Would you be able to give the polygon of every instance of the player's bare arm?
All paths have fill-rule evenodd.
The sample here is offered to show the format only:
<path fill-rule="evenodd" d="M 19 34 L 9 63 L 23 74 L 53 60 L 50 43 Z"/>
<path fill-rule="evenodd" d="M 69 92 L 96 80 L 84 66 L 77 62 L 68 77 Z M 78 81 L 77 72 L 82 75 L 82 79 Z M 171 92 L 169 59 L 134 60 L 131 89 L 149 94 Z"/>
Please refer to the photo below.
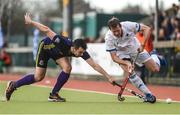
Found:
<path fill-rule="evenodd" d="M 109 82 L 113 83 L 113 81 L 115 81 L 102 67 L 98 64 L 95 62 L 94 61 L 92 58 L 90 58 L 85 61 L 95 70 L 100 73 L 107 78 L 108 78 Z"/>
<path fill-rule="evenodd" d="M 57 34 L 54 32 L 48 27 L 38 22 L 32 20 L 30 14 L 28 13 L 26 13 L 24 17 L 25 19 L 25 24 L 33 25 L 34 26 L 44 33 L 51 39 L 53 39 L 53 37 Z"/>

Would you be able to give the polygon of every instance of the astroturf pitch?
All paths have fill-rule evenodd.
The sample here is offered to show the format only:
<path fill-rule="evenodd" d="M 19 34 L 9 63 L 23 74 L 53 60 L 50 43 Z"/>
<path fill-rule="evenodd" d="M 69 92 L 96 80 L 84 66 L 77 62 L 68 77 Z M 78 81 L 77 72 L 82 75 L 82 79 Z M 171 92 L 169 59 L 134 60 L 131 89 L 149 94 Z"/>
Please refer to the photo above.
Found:
<path fill-rule="evenodd" d="M 10 101 L 9 102 L 3 101 L 4 89 L 5 91 L 6 83 L 1 81 L 0 86 L 0 94 L 1 98 L 0 105 L 0 114 L 180 114 L 180 103 L 174 103 L 168 104 L 164 102 L 160 101 L 154 104 L 147 103 L 143 103 L 140 99 L 132 97 L 126 97 L 126 100 L 123 102 L 119 102 L 117 99 L 117 95 L 103 94 L 99 93 L 74 90 L 63 89 L 60 93 L 61 96 L 66 98 L 68 102 L 48 102 L 47 99 L 51 90 L 52 89 L 48 87 L 30 86 L 25 86 L 20 88 L 16 91 L 14 92 L 12 97 Z"/>

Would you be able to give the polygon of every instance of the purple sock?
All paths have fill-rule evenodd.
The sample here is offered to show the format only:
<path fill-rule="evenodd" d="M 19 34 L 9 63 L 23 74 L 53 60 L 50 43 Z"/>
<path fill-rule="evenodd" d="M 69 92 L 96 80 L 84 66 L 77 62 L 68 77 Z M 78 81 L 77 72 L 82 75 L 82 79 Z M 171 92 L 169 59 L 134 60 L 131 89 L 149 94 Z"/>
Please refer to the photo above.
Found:
<path fill-rule="evenodd" d="M 26 75 L 21 79 L 17 81 L 16 80 L 15 87 L 17 88 L 23 86 L 23 85 L 27 85 L 31 84 L 35 82 L 34 75 L 35 74 L 30 74 Z"/>
<path fill-rule="evenodd" d="M 67 81 L 69 77 L 70 74 L 69 73 L 65 73 L 63 70 L 59 75 L 57 79 L 56 83 L 52 91 L 52 94 L 58 93 L 63 86 Z"/>

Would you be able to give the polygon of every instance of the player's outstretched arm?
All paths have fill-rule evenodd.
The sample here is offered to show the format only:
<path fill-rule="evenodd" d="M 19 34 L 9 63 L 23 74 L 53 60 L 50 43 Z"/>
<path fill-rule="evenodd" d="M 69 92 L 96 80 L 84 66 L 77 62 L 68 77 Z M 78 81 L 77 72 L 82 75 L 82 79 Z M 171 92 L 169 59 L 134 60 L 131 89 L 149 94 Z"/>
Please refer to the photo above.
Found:
<path fill-rule="evenodd" d="M 92 58 L 90 58 L 85 61 L 95 70 L 100 73 L 109 80 L 110 83 L 114 83 L 112 82 L 116 80 L 112 79 L 114 78 L 110 76 L 100 65 L 95 62 L 94 61 Z"/>
<path fill-rule="evenodd" d="M 27 13 L 24 15 L 25 23 L 26 24 L 32 25 L 37 28 L 42 32 L 46 34 L 50 39 L 54 39 L 52 38 L 57 34 L 54 32 L 48 27 L 38 22 L 32 20 L 30 15 L 31 14 Z"/>

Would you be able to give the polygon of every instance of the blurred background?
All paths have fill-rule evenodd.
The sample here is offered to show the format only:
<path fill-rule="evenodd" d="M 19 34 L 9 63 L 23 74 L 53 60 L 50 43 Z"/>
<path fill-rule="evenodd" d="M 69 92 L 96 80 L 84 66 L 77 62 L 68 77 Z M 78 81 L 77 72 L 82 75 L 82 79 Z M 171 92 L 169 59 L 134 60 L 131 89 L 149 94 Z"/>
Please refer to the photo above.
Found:
<path fill-rule="evenodd" d="M 48 26 L 57 33 L 65 35 L 72 39 L 82 38 L 85 39 L 88 44 L 88 50 L 94 59 L 112 75 L 118 79 L 122 79 L 123 71 L 115 63 L 111 61 L 109 54 L 105 52 L 104 39 L 105 34 L 108 29 L 107 22 L 112 16 L 118 17 L 122 21 L 133 21 L 146 24 L 152 28 L 152 36 L 153 44 L 159 55 L 164 56 L 166 60 L 165 66 L 162 66 L 160 73 L 156 74 L 148 73 L 145 79 L 146 83 L 153 84 L 175 85 L 180 86 L 180 0 L 115 0 L 42 0 L 0 0 L 0 74 L 13 73 L 24 73 L 33 72 L 35 64 L 35 57 L 39 41 L 42 40 L 45 35 L 41 33 L 37 29 L 24 24 L 24 14 L 29 11 L 32 15 L 33 19 Z M 85 79 L 92 78 L 99 80 L 100 78 L 95 76 L 99 75 L 80 59 L 72 58 L 72 64 L 73 68 L 72 72 L 74 76 Z M 60 69 L 51 59 L 48 64 L 49 66 L 47 74 L 49 76 L 56 76 Z"/>

